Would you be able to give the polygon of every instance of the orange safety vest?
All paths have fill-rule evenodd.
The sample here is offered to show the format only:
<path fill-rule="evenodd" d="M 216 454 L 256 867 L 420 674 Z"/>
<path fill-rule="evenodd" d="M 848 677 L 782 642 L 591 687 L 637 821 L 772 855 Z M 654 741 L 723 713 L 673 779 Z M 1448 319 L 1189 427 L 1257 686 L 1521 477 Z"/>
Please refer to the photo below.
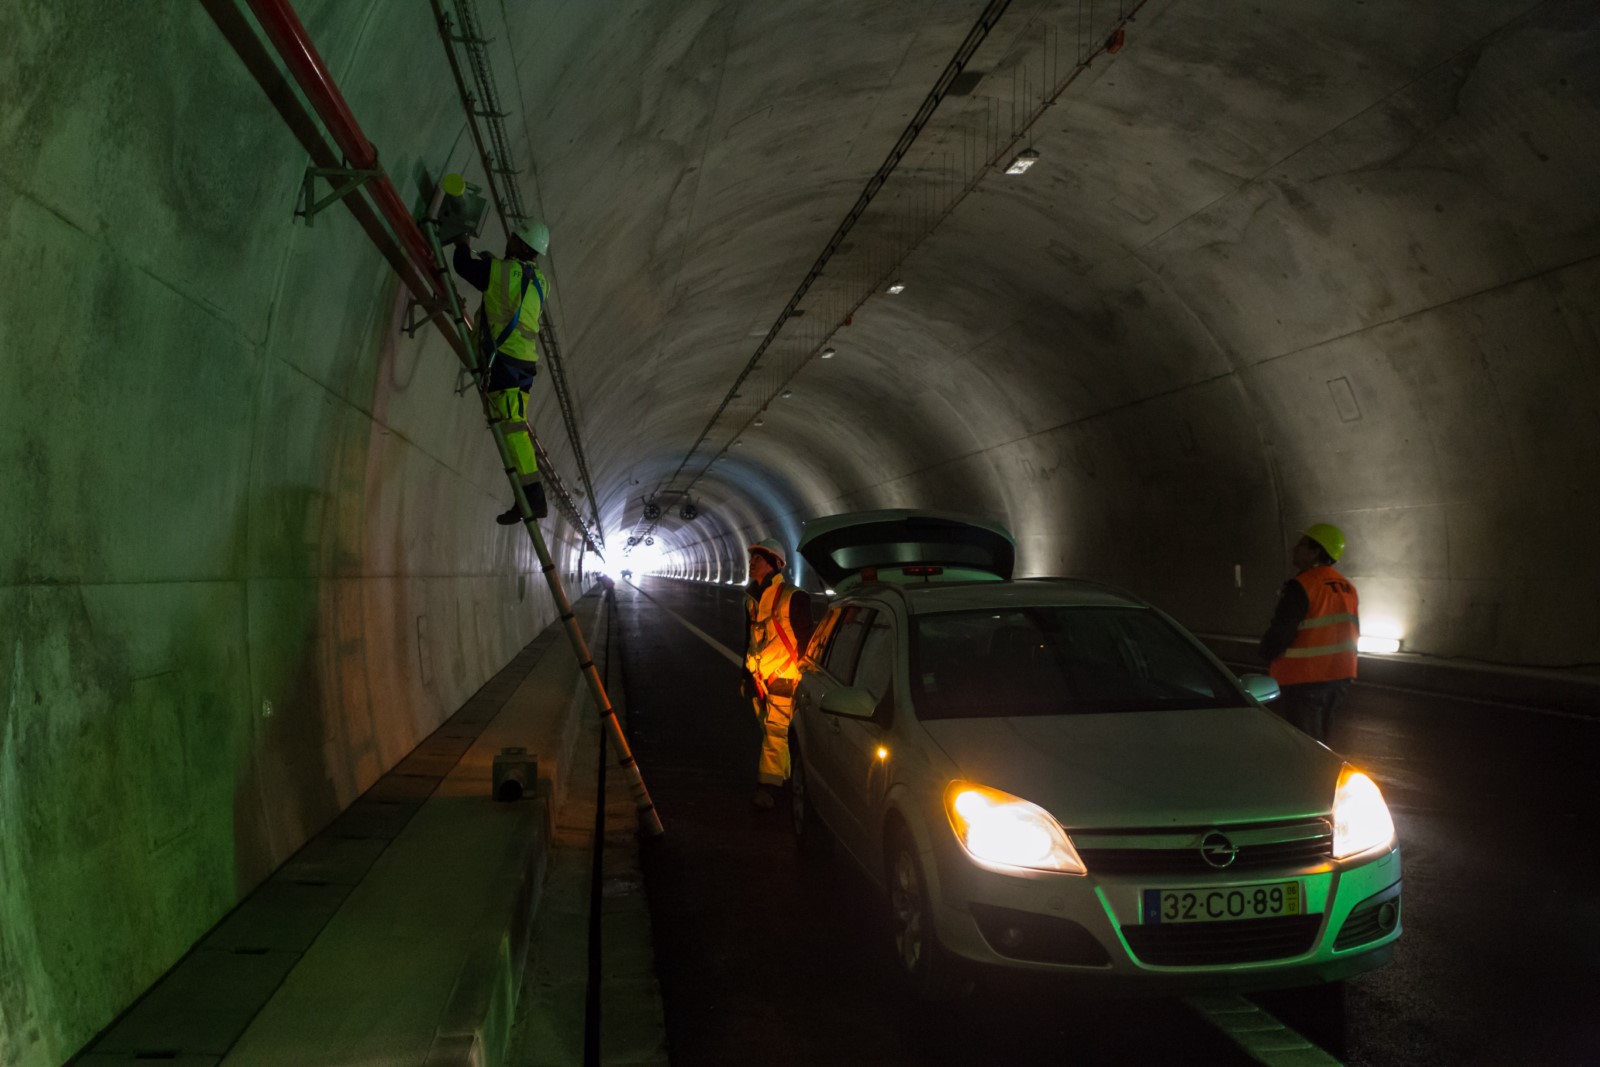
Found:
<path fill-rule="evenodd" d="M 1295 576 L 1308 598 L 1308 610 L 1290 647 L 1270 664 L 1270 675 L 1282 685 L 1297 685 L 1353 679 L 1357 674 L 1357 639 L 1359 635 L 1358 600 L 1355 586 L 1331 566 L 1315 566 Z"/>
<path fill-rule="evenodd" d="M 780 574 L 774 576 L 758 598 L 746 597 L 747 616 L 751 625 L 746 664 L 765 693 L 774 678 L 798 679 L 800 652 L 790 618 L 790 602 L 795 591 Z"/>

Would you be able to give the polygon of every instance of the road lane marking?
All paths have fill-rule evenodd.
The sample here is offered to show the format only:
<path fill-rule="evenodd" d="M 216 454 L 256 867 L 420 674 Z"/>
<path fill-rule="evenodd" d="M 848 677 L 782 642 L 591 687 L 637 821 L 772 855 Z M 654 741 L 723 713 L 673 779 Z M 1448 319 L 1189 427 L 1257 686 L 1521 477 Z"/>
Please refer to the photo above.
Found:
<path fill-rule="evenodd" d="M 1254 1059 L 1271 1067 L 1340 1067 L 1341 1062 L 1244 997 L 1235 995 L 1187 997 L 1184 1002 L 1236 1043 Z"/>
<path fill-rule="evenodd" d="M 631 587 L 648 599 L 661 610 L 670 615 L 691 632 L 736 666 L 742 669 L 745 665 L 743 657 L 738 655 L 726 646 L 646 592 L 639 586 L 630 582 Z"/>

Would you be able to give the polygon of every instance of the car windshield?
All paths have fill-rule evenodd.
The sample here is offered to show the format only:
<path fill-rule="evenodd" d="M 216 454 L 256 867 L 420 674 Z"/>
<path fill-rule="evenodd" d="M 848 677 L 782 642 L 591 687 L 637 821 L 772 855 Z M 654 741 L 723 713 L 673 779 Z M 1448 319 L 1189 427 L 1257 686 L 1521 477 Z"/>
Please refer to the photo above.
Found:
<path fill-rule="evenodd" d="M 921 615 L 914 618 L 910 671 L 916 715 L 920 719 L 1028 716 L 1234 707 L 1246 702 L 1236 685 L 1171 624 L 1153 610 L 1137 607 L 1037 607 Z"/>

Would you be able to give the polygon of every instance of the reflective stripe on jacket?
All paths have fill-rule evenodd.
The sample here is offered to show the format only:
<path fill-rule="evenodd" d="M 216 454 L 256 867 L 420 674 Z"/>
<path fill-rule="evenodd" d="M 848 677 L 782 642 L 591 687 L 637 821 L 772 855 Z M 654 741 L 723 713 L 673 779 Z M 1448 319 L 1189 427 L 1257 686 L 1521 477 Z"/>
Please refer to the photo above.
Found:
<path fill-rule="evenodd" d="M 1289 648 L 1269 665 L 1271 676 L 1283 686 L 1354 679 L 1357 674 L 1357 640 L 1359 633 L 1358 600 L 1356 588 L 1331 566 L 1316 566 L 1300 573 L 1295 579 L 1307 593 L 1308 609 Z"/>
<path fill-rule="evenodd" d="M 758 598 L 746 597 L 746 609 L 750 624 L 750 640 L 745 663 L 764 690 L 774 678 L 798 679 L 800 652 L 790 616 L 790 604 L 795 591 L 780 574 L 776 574 L 760 593 Z"/>
<path fill-rule="evenodd" d="M 494 259 L 490 265 L 489 283 L 484 295 L 483 307 L 485 320 L 484 344 L 486 353 L 508 328 L 515 314 L 516 323 L 498 349 L 499 355 L 531 363 L 538 360 L 536 344 L 546 282 L 538 267 L 515 260 Z M 533 274 L 523 294 L 523 271 L 531 267 Z M 516 315 L 520 296 L 520 315 Z"/>

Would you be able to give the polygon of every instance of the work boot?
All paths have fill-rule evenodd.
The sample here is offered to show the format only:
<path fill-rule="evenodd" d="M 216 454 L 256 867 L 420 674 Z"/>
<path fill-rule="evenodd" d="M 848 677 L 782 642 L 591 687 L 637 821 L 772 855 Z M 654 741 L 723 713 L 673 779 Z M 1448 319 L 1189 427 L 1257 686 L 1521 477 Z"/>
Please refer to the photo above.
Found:
<path fill-rule="evenodd" d="M 548 517 L 548 508 L 542 483 L 542 482 L 523 486 L 523 490 L 528 500 L 534 519 Z M 497 524 L 508 526 L 520 524 L 523 520 L 518 504 L 514 503 L 509 509 L 496 517 Z"/>

